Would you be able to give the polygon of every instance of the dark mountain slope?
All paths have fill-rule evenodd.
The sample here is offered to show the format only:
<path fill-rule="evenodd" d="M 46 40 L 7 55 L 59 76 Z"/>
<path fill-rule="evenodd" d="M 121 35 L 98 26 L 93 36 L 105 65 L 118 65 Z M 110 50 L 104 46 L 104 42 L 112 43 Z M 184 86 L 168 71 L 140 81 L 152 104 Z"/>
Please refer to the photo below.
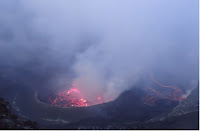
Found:
<path fill-rule="evenodd" d="M 0 98 L 0 129 L 37 129 L 37 123 L 33 122 L 28 120 L 29 121 L 23 121 L 19 119 L 18 120 L 18 116 L 11 113 L 11 107 L 7 101 L 6 101 L 2 98 Z"/>
<path fill-rule="evenodd" d="M 147 122 L 140 124 L 132 125 L 131 127 L 139 129 L 199 129 L 199 87 L 196 87 L 187 98 L 182 100 L 179 104 L 179 105 L 174 108 L 171 112 L 167 113 L 163 113 L 163 114 L 156 117 Z"/>
<path fill-rule="evenodd" d="M 180 116 L 178 116 L 167 118 L 166 119 L 161 121 L 157 121 L 151 122 L 143 123 L 128 125 L 122 125 L 122 127 L 126 127 L 126 129 L 197 129 L 195 130 L 199 129 L 199 120 L 198 122 L 199 116 L 199 112 L 195 111 L 197 112 L 188 113 Z"/>
<path fill-rule="evenodd" d="M 195 112 L 199 111 L 199 88 L 197 88 L 199 87 L 195 88 L 187 98 L 180 102 L 180 104 L 172 110 L 169 114 L 169 116 L 178 116 L 193 112 Z"/>
<path fill-rule="evenodd" d="M 142 93 L 142 91 L 137 89 L 133 91 L 128 91 L 123 93 L 119 98 L 114 101 L 103 106 L 103 110 L 107 112 L 107 117 L 95 117 L 82 120 L 78 122 L 67 124 L 64 126 L 60 126 L 60 128 L 77 129 L 199 129 L 199 119 L 198 102 L 199 98 L 198 93 L 198 88 L 196 88 L 188 97 L 178 104 L 178 103 L 174 101 L 164 100 L 157 100 L 154 106 L 150 106 L 142 104 L 142 98 L 145 94 Z M 165 103 L 169 103 L 170 101 L 170 105 Z"/>
<path fill-rule="evenodd" d="M 146 105 L 143 100 L 144 96 L 146 96 L 146 94 L 142 89 L 138 88 L 133 89 L 125 92 L 120 95 L 115 101 L 103 104 L 96 106 L 106 115 L 95 117 L 90 117 L 86 119 L 83 119 L 77 122 L 56 126 L 57 128 L 70 129 L 127 129 L 126 127 L 131 123 L 141 123 L 146 121 L 163 113 L 171 111 L 174 107 L 178 105 L 178 102 L 164 99 L 161 99 L 156 101 L 154 106 Z M 136 127 L 131 128 L 132 127 L 128 128 L 132 129 Z"/>

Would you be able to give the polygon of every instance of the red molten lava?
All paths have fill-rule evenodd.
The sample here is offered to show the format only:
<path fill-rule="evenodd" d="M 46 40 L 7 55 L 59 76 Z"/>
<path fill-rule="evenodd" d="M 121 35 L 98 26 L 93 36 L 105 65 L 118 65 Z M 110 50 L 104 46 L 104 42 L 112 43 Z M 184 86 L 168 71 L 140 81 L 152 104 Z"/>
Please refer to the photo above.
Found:
<path fill-rule="evenodd" d="M 182 96 L 183 93 L 181 89 L 180 89 L 176 86 L 168 86 L 163 84 L 156 80 L 152 74 L 151 73 L 150 77 L 152 80 L 152 81 L 156 83 L 159 87 L 165 88 L 167 89 L 157 90 L 155 89 L 157 88 L 147 87 L 147 90 L 152 94 L 148 94 L 148 95 L 144 97 L 144 104 L 146 104 L 152 106 L 154 105 L 156 100 L 161 99 L 166 99 L 176 101 L 181 101 L 183 99 Z"/>
<path fill-rule="evenodd" d="M 81 95 L 80 91 L 76 88 L 72 88 L 67 91 L 60 92 L 53 96 L 51 96 L 49 97 L 49 101 L 50 101 L 52 105 L 60 107 L 85 107 L 91 105 L 99 104 L 103 103 L 102 97 L 97 97 L 97 99 L 95 103 L 92 103 L 81 97 Z"/>

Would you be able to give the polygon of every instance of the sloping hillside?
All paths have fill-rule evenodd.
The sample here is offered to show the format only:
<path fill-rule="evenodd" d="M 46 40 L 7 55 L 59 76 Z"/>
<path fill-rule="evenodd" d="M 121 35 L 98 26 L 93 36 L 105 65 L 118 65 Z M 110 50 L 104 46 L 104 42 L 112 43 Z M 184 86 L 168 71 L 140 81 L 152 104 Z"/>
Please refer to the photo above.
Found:
<path fill-rule="evenodd" d="M 137 104 L 136 101 L 140 102 L 139 101 L 136 96 L 137 92 L 134 96 L 132 92 L 129 98 L 127 94 L 131 92 L 126 92 L 124 93 L 127 95 L 122 95 L 114 103 L 110 103 L 110 106 L 114 107 L 115 113 L 112 109 L 108 114 L 113 114 L 113 116 L 109 119 L 101 118 L 97 118 L 85 119 L 81 121 L 74 123 L 68 124 L 62 127 L 63 128 L 76 129 L 199 129 L 199 113 L 198 98 L 199 100 L 198 92 L 198 88 L 197 88 L 193 90 L 193 91 L 190 95 L 176 106 L 174 108 L 166 107 L 166 105 L 162 105 L 163 101 L 159 102 L 154 108 L 147 107 L 143 108 L 141 108 L 140 104 Z M 145 113 L 154 113 L 151 115 L 147 115 L 147 120 L 143 119 L 143 122 L 142 119 L 146 115 L 142 116 L 139 112 L 139 110 Z M 135 104 L 133 105 L 126 102 L 131 100 Z M 129 118 L 129 121 L 123 121 L 126 120 L 122 118 Z M 115 106 L 116 102 L 120 105 L 119 107 Z M 162 109 L 166 108 L 169 110 L 164 110 Z M 135 115 L 135 110 L 137 114 L 139 115 Z M 132 100 L 131 97 L 135 97 Z M 141 109 L 147 109 L 149 110 L 143 110 Z M 110 110 L 111 108 L 106 107 Z M 162 114 L 160 113 L 163 112 Z"/>
<path fill-rule="evenodd" d="M 31 120 L 25 121 L 21 121 L 23 120 L 18 119 L 18 116 L 11 113 L 11 107 L 9 103 L 2 98 L 0 98 L 0 129 L 37 129 L 37 123 L 35 122 L 29 121 Z"/>
<path fill-rule="evenodd" d="M 169 116 L 178 116 L 193 112 L 195 112 L 199 111 L 199 88 L 195 88 L 187 98 L 180 102 L 180 104 L 172 110 L 169 114 Z"/>

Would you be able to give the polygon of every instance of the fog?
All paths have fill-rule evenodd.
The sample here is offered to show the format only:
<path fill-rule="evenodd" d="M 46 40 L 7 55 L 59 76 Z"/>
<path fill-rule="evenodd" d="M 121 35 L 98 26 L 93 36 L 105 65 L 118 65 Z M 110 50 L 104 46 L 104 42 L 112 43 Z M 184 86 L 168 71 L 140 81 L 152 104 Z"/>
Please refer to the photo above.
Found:
<path fill-rule="evenodd" d="M 187 95 L 194 86 L 197 86 L 198 80 L 198 35 L 198 0 L 136 0 L 98 0 L 94 1 L 90 0 L 79 1 L 69 0 L 61 0 L 57 1 L 49 0 L 24 0 L 14 1 L 0 0 L 0 12 L 1 16 L 0 23 L 0 73 L 8 79 L 20 82 L 28 88 L 33 87 L 42 88 L 51 90 L 60 89 L 69 89 L 71 84 L 75 84 L 88 99 L 94 99 L 100 95 L 106 100 L 116 98 L 120 93 L 133 87 L 141 79 L 143 75 L 152 72 L 157 79 L 167 84 L 180 85 Z"/>

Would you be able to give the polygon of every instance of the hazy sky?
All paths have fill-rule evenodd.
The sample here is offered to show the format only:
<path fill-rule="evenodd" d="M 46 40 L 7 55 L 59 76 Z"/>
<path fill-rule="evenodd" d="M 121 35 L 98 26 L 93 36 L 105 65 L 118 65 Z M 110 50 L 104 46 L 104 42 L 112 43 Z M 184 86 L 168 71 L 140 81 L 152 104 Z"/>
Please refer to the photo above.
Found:
<path fill-rule="evenodd" d="M 6 74 L 9 78 L 24 81 L 29 81 L 27 86 L 41 81 L 50 77 L 46 82 L 50 84 L 49 88 L 56 88 L 62 86 L 67 89 L 70 89 L 64 85 L 68 81 L 77 84 L 87 97 L 91 99 L 100 94 L 108 100 L 110 96 L 116 97 L 125 90 L 133 86 L 141 77 L 145 72 L 153 72 L 157 78 L 170 84 L 179 84 L 183 83 L 187 85 L 197 82 L 198 78 L 198 27 L 199 23 L 198 12 L 198 0 L 115 0 L 84 0 L 80 1 L 68 0 L 22 0 L 16 1 L 0 0 L 0 13 L 1 17 L 0 22 L 0 66 L 5 69 L 0 72 Z M 69 72 L 74 75 L 68 78 Z M 188 89 L 192 87 L 182 87 Z"/>

